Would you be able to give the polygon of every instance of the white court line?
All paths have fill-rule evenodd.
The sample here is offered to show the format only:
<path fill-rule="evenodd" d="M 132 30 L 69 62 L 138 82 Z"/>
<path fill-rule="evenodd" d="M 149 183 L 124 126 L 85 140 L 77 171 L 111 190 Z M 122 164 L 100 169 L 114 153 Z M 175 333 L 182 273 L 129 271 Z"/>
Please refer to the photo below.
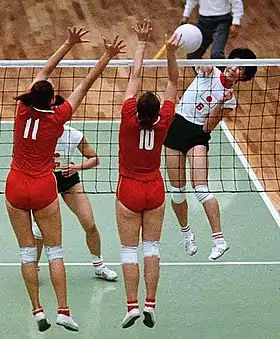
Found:
<path fill-rule="evenodd" d="M 220 125 L 227 138 L 243 166 L 245 170 L 248 174 L 250 178 L 260 195 L 271 214 L 280 229 L 280 216 L 278 211 L 274 205 L 271 201 L 266 192 L 264 192 L 264 189 L 261 183 L 250 165 L 246 157 L 242 151 L 227 125 L 224 121 L 220 121 Z"/>
<path fill-rule="evenodd" d="M 243 261 L 245 262 L 239 261 L 234 261 L 230 262 L 164 262 L 160 263 L 160 266 L 174 267 L 189 266 L 259 266 L 261 265 L 266 266 L 264 265 L 276 266 L 280 265 L 280 261 Z M 88 263 L 84 262 L 86 263 L 65 263 L 65 266 L 92 266 L 92 263 Z M 13 263 L 0 263 L 0 267 L 12 267 L 21 266 L 21 264 L 19 263 L 15 263 L 11 262 Z M 121 266 L 121 263 L 113 262 L 111 263 L 106 263 L 106 265 L 113 266 Z M 48 263 L 40 263 L 39 267 L 40 266 L 48 266 Z"/>

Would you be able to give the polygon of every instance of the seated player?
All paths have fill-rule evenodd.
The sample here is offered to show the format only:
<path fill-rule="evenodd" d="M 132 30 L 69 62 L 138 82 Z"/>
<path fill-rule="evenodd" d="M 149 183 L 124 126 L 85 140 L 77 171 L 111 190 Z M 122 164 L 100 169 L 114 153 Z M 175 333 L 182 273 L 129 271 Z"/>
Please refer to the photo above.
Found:
<path fill-rule="evenodd" d="M 14 138 L 13 157 L 10 171 L 6 180 L 5 194 L 7 211 L 20 248 L 21 269 L 23 278 L 32 304 L 34 318 L 40 332 L 48 330 L 51 326 L 40 303 L 39 296 L 39 288 L 37 266 L 37 249 L 32 230 L 31 213 L 37 223 L 42 234 L 46 255 L 48 259 L 51 281 L 55 291 L 58 307 L 56 323 L 68 330 L 78 331 L 79 327 L 73 318 L 68 307 L 65 269 L 63 259 L 63 253 L 61 237 L 61 218 L 56 181 L 53 174 L 55 149 L 58 139 L 62 134 L 64 125 L 76 110 L 92 85 L 106 67 L 109 61 L 123 49 L 123 43 L 116 38 L 112 44 L 104 40 L 106 50 L 97 63 L 89 72 L 83 81 L 74 90 L 62 105 L 54 108 L 55 93 L 52 84 L 47 80 L 57 65 L 76 43 L 89 42 L 81 38 L 89 31 L 74 28 L 69 30 L 69 37 L 63 44 L 50 58 L 31 84 L 27 92 L 15 98 L 19 102 L 14 127 Z"/>
<path fill-rule="evenodd" d="M 89 250 L 92 255 L 92 259 L 95 275 L 103 278 L 109 281 L 113 281 L 117 279 L 117 274 L 106 266 L 101 255 L 101 245 L 100 236 L 94 220 L 93 211 L 89 200 L 80 181 L 78 171 L 92 168 L 98 166 L 99 159 L 95 151 L 84 136 L 82 132 L 68 125 L 64 125 L 64 131 L 62 135 L 58 140 L 55 153 L 55 175 L 57 183 L 58 193 L 60 193 L 64 201 L 70 209 L 77 217 L 86 234 L 86 242 Z M 34 220 L 33 225 L 33 233 L 36 239 L 38 256 L 37 263 L 39 262 L 43 243 L 42 236 L 37 224 Z M 87 160 L 79 164 L 73 164 L 72 159 L 76 147 Z M 62 103 L 65 100 L 61 98 Z"/>
<path fill-rule="evenodd" d="M 197 68 L 198 74 L 184 93 L 176 109 L 176 113 L 167 135 L 165 143 L 166 155 L 166 164 L 172 192 L 171 204 L 180 225 L 184 239 L 185 249 L 189 255 L 194 255 L 197 251 L 195 237 L 188 222 L 188 205 L 186 199 L 186 159 L 188 159 L 190 166 L 191 183 L 198 201 L 202 204 L 211 227 L 212 233 L 212 249 L 208 260 L 215 260 L 219 258 L 227 251 L 229 247 L 224 237 L 221 226 L 219 206 L 217 200 L 208 188 L 208 160 L 209 141 L 211 137 L 211 133 L 222 119 L 236 108 L 236 100 L 232 88 L 239 81 L 250 81 L 254 76 L 257 70 L 256 66 L 227 66 L 223 73 L 217 67 L 203 67 Z M 250 49 L 233 49 L 229 55 L 229 59 L 256 59 L 255 55 Z"/>
<path fill-rule="evenodd" d="M 160 102 L 157 96 L 151 92 L 144 92 L 137 100 L 141 79 L 141 72 L 146 45 L 151 33 L 150 21 L 145 21 L 141 25 L 138 22 L 136 31 L 138 39 L 132 70 L 125 95 L 125 101 L 122 108 L 119 136 L 119 177 L 117 189 L 116 208 L 117 223 L 121 244 L 121 258 L 127 302 L 127 312 L 122 323 L 122 328 L 129 328 L 140 316 L 138 297 L 139 277 L 138 254 L 139 235 L 141 231 L 144 261 L 144 274 L 146 290 L 145 306 L 143 310 L 144 317 L 143 324 L 152 328 L 155 324 L 154 310 L 156 305 L 155 301 L 159 275 L 160 240 L 165 208 L 165 191 L 164 184 L 160 169 L 162 147 L 170 124 L 174 116 L 178 77 L 178 71 L 175 52 L 180 45 L 175 36 L 166 41 L 168 66 L 168 79 L 163 106 L 160 109 Z"/>

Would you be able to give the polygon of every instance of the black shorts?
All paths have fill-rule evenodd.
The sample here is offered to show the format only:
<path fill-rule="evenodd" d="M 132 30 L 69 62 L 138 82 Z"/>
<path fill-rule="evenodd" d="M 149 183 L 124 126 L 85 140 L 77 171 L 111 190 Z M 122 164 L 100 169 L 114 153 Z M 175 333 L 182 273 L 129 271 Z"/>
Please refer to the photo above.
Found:
<path fill-rule="evenodd" d="M 176 150 L 180 151 L 185 154 L 191 149 L 195 146 L 200 145 L 204 145 L 209 151 L 209 140 L 211 139 L 210 132 L 203 132 L 203 125 L 198 125 L 190 122 L 180 115 L 176 113 L 168 131 L 167 136 L 164 143 L 165 147 Z"/>
<path fill-rule="evenodd" d="M 54 172 L 57 181 L 57 185 L 58 193 L 67 193 L 69 190 L 71 188 L 80 182 L 79 174 L 77 173 L 76 173 L 69 177 L 65 177 L 62 175 L 62 171 L 57 171 L 59 172 Z"/>

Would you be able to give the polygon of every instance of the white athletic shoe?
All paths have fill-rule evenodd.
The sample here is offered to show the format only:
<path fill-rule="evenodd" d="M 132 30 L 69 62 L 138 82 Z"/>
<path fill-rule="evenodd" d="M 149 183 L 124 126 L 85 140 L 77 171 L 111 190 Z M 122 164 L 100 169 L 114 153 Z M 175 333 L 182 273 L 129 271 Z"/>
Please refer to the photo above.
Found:
<path fill-rule="evenodd" d="M 192 256 L 197 253 L 198 248 L 196 244 L 195 237 L 194 233 L 192 232 L 191 231 L 190 235 L 185 237 L 184 242 L 185 249 L 187 253 L 191 256 Z"/>
<path fill-rule="evenodd" d="M 140 319 L 140 312 L 138 308 L 134 308 L 127 312 L 123 320 L 122 324 L 122 328 L 128 328 L 132 326 L 139 317 Z"/>
<path fill-rule="evenodd" d="M 212 261 L 217 259 L 221 257 L 229 248 L 229 247 L 227 243 L 224 239 L 220 239 L 218 240 L 214 240 L 213 243 L 211 252 L 208 258 Z"/>
<path fill-rule="evenodd" d="M 143 310 L 144 319 L 143 321 L 144 325 L 150 328 L 153 328 L 155 324 L 155 319 L 154 308 L 145 306 Z"/>
<path fill-rule="evenodd" d="M 66 329 L 70 331 L 74 331 L 77 332 L 79 331 L 79 327 L 78 325 L 73 319 L 71 315 L 69 316 L 67 316 L 63 314 L 59 314 L 57 315 L 56 324 L 62 326 Z"/>
<path fill-rule="evenodd" d="M 94 268 L 95 275 L 108 281 L 116 281 L 118 277 L 116 272 L 110 269 L 105 265 L 101 268 Z"/>
<path fill-rule="evenodd" d="M 44 313 L 45 312 L 38 312 L 38 313 L 34 315 L 34 317 L 37 323 L 38 329 L 41 332 L 43 332 L 47 330 L 51 327 L 51 325 L 48 321 Z"/>

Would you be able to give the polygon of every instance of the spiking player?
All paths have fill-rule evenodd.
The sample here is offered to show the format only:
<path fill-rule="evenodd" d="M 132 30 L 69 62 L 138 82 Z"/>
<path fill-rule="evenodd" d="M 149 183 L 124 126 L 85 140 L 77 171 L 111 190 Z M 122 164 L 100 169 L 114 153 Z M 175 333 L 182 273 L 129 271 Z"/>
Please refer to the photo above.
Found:
<path fill-rule="evenodd" d="M 172 193 L 172 207 L 179 222 L 184 239 L 185 249 L 189 255 L 194 255 L 197 251 L 195 237 L 188 222 L 188 205 L 186 199 L 186 159 L 188 158 L 190 166 L 191 183 L 198 200 L 203 206 L 212 230 L 212 249 L 208 260 L 216 260 L 224 254 L 228 247 L 221 228 L 219 206 L 217 200 L 209 190 L 208 185 L 208 156 L 209 142 L 211 133 L 224 116 L 228 115 L 236 106 L 236 100 L 233 94 L 232 87 L 239 81 L 250 81 L 254 76 L 257 70 L 255 66 L 240 67 L 236 66 L 229 66 L 222 72 L 216 67 L 206 67 L 198 68 L 198 75 L 184 93 L 178 104 L 175 116 L 167 135 L 165 143 L 166 151 L 166 162 Z M 229 59 L 256 59 L 255 53 L 248 49 L 235 49 L 229 55 Z"/>
<path fill-rule="evenodd" d="M 86 242 L 89 250 L 92 255 L 92 259 L 95 275 L 103 278 L 108 281 L 115 281 L 117 278 L 117 273 L 105 266 L 101 252 L 101 245 L 100 236 L 94 220 L 93 211 L 89 200 L 80 181 L 78 171 L 85 170 L 98 166 L 99 159 L 94 149 L 88 142 L 82 132 L 68 125 L 64 125 L 64 131 L 62 135 L 58 140 L 55 153 L 55 173 L 58 191 L 67 205 L 77 217 L 86 234 Z M 36 239 L 38 255 L 37 262 L 38 264 L 43 244 L 42 235 L 36 222 L 33 222 L 33 233 Z M 86 159 L 83 163 L 73 164 L 73 155 L 77 148 Z M 62 102 L 65 99 L 61 98 Z"/>
<path fill-rule="evenodd" d="M 107 65 L 111 58 L 121 52 L 124 46 L 117 36 L 112 44 L 104 40 L 106 50 L 96 65 L 90 71 L 86 77 L 62 105 L 54 108 L 54 89 L 51 83 L 47 81 L 50 75 L 57 65 L 75 44 L 89 41 L 81 39 L 88 31 L 74 29 L 68 29 L 69 36 L 65 43 L 54 53 L 29 87 L 28 92 L 17 97 L 19 104 L 15 121 L 13 157 L 10 171 L 7 178 L 5 191 L 7 211 L 20 248 L 21 269 L 24 281 L 32 304 L 34 317 L 41 332 L 46 331 L 50 326 L 40 302 L 37 266 L 36 262 L 37 256 L 37 250 L 32 230 L 31 213 L 32 213 L 42 233 L 45 250 L 49 263 L 51 280 L 56 294 L 58 309 L 56 323 L 72 331 L 78 331 L 79 327 L 72 317 L 68 308 L 65 269 L 63 259 L 63 252 L 61 242 L 61 218 L 55 178 L 53 174 L 54 162 L 53 158 L 58 138 L 62 135 L 65 122 L 69 120 L 94 82 L 100 75 Z"/>

